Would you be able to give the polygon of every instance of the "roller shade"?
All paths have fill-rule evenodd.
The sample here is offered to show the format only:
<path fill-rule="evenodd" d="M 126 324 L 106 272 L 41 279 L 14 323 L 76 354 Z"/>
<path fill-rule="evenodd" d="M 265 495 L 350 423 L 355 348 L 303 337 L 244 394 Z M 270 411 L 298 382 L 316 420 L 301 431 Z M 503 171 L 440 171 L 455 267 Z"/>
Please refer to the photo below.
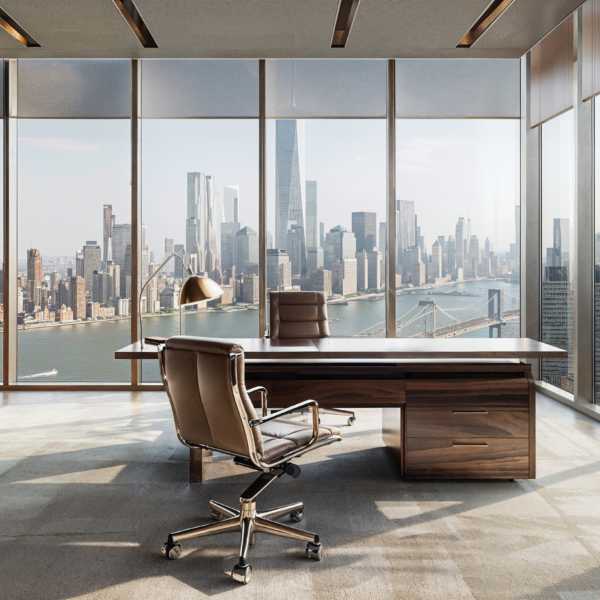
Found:
<path fill-rule="evenodd" d="M 142 60 L 142 116 L 146 118 L 221 118 L 234 117 L 257 118 L 259 114 L 259 60 Z"/>
<path fill-rule="evenodd" d="M 405 59 L 396 61 L 396 117 L 401 118 L 518 118 L 520 114 L 520 67 L 519 60 L 491 59 Z"/>
<path fill-rule="evenodd" d="M 387 87 L 386 60 L 310 60 L 268 59 L 266 63 L 266 113 L 269 118 L 364 118 L 373 117 L 386 118 L 386 91 Z"/>
<path fill-rule="evenodd" d="M 129 118 L 131 113 L 131 60 L 54 60 L 18 59 L 18 117 L 23 118 Z"/>
<path fill-rule="evenodd" d="M 570 16 L 541 41 L 530 51 L 531 67 L 531 89 L 530 106 L 531 128 L 535 127 L 565 112 L 573 107 L 574 62 L 573 35 L 573 17 Z"/>
<path fill-rule="evenodd" d="M 600 93 L 600 0 L 588 0 L 582 8 L 582 82 L 583 100 L 588 100 Z"/>

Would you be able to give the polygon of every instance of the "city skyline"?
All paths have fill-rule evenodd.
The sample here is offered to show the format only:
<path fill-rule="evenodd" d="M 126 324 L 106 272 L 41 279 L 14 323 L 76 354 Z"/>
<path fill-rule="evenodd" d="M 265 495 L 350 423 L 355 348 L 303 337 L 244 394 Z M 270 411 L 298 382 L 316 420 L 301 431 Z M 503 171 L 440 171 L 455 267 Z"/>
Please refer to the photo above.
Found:
<path fill-rule="evenodd" d="M 61 235 L 55 236 L 56 221 L 19 220 L 19 258 L 24 261 L 27 248 L 37 245 L 48 255 L 70 255 L 73 247 L 84 242 L 72 238 L 84 222 L 89 223 L 88 237 L 103 245 L 103 230 L 97 220 L 97 204 L 111 204 L 121 223 L 130 223 L 129 150 L 129 130 L 124 121 L 83 122 L 51 121 L 25 121 L 19 125 L 23 141 L 19 143 L 20 211 L 39 211 L 57 195 L 64 206 L 60 227 Z M 144 122 L 144 151 L 142 219 L 149 224 L 149 247 L 158 252 L 166 236 L 184 240 L 186 211 L 185 203 L 169 201 L 186 194 L 186 181 L 181 182 L 180 172 L 201 172 L 213 174 L 221 198 L 225 185 L 239 185 L 243 190 L 239 219 L 258 231 L 257 127 L 254 121 L 160 121 Z M 422 222 L 423 234 L 430 239 L 452 218 L 469 214 L 481 237 L 494 237 L 496 250 L 508 251 L 510 241 L 503 233 L 513 222 L 514 200 L 507 201 L 505 190 L 499 199 L 498 238 L 488 224 L 487 213 L 494 220 L 494 199 L 481 201 L 483 192 L 456 198 L 455 188 L 462 189 L 462 183 L 446 185 L 444 161 L 448 147 L 454 152 L 469 144 L 470 138 L 462 130 L 467 126 L 477 133 L 479 127 L 494 128 L 499 124 L 438 121 L 415 124 L 403 122 L 398 154 L 399 173 L 397 198 L 418 201 L 429 220 Z M 385 140 L 383 123 L 376 121 L 319 121 L 306 121 L 306 181 L 319 181 L 318 193 L 321 200 L 319 221 L 334 227 L 340 201 L 351 212 L 366 210 L 377 212 L 378 227 L 385 212 Z M 267 206 L 268 231 L 275 233 L 275 121 L 267 122 Z M 466 160 L 454 169 L 453 181 L 467 179 L 472 165 Z M 519 153 L 506 131 L 497 145 L 512 156 Z M 500 182 L 511 169 L 507 158 L 500 160 Z M 479 151 L 486 140 L 482 132 L 474 141 Z M 429 171 L 416 168 L 424 161 L 429 163 Z M 422 139 L 429 139 L 434 152 Z M 434 176 L 441 167 L 443 177 Z M 204 148 L 201 140 L 211 140 Z M 169 202 L 169 211 L 161 209 Z M 45 140 L 41 146 L 36 139 Z"/>

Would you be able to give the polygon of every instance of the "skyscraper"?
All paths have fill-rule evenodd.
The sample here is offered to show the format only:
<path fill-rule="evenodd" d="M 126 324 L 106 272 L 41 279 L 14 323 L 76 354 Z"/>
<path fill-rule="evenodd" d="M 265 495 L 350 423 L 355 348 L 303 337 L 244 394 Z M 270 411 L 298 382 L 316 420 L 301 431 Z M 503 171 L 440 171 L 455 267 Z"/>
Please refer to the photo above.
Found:
<path fill-rule="evenodd" d="M 164 259 L 162 260 L 166 260 L 168 256 L 174 252 L 174 240 L 171 238 L 165 238 L 165 244 Z M 166 266 L 170 266 L 170 264 Z"/>
<path fill-rule="evenodd" d="M 465 233 L 464 229 L 465 225 L 463 217 L 459 217 L 455 230 L 455 246 L 456 250 L 455 254 L 457 267 L 461 267 L 462 268 L 464 260 L 464 247 Z"/>
<path fill-rule="evenodd" d="M 73 320 L 81 319 L 84 320 L 86 316 L 85 287 L 86 283 L 84 278 L 76 277 L 72 277 L 70 282 L 71 298 L 71 307 L 73 311 Z"/>
<path fill-rule="evenodd" d="M 380 222 L 379 227 L 379 242 L 378 249 L 382 252 L 382 256 L 385 256 L 387 243 L 387 222 Z"/>
<path fill-rule="evenodd" d="M 199 268 L 211 272 L 214 268 L 214 263 L 218 258 L 217 241 L 217 236 L 220 231 L 220 225 L 223 219 L 216 202 L 213 176 L 198 172 L 187 173 L 187 208 L 186 231 L 186 252 L 188 256 L 197 255 Z M 207 264 L 207 258 L 212 264 Z"/>
<path fill-rule="evenodd" d="M 183 266 L 182 262 L 175 258 L 174 261 L 174 274 L 175 278 L 183 279 L 184 274 L 183 270 Z M 182 258 L 184 263 L 186 263 L 185 246 L 182 244 L 175 244 L 174 247 L 174 252 L 178 254 Z M 152 274 L 148 270 L 149 276 Z"/>
<path fill-rule="evenodd" d="M 354 233 L 350 232 L 340 224 L 331 229 L 329 233 L 327 233 L 325 242 L 324 265 L 326 269 L 330 269 L 332 264 L 337 261 L 343 263 L 343 258 L 355 258 L 356 250 L 356 241 Z"/>
<path fill-rule="evenodd" d="M 300 253 L 304 256 L 302 276 L 306 271 L 306 245 L 304 215 L 305 195 L 306 191 L 304 169 L 304 122 L 293 120 L 276 120 L 276 216 L 275 245 L 277 249 L 286 249 L 291 257 L 291 252 L 287 245 L 288 241 L 288 231 L 295 225 L 295 234 L 300 242 Z"/>
<path fill-rule="evenodd" d="M 239 185 L 224 185 L 224 198 L 223 202 L 224 214 L 224 222 L 229 223 L 239 223 Z"/>
<path fill-rule="evenodd" d="M 125 297 L 126 287 L 126 278 L 131 276 L 131 262 L 127 260 L 127 256 L 131 256 L 131 224 L 114 224 L 112 228 L 112 253 L 113 263 L 120 267 L 119 273 L 120 279 L 120 289 L 121 297 Z"/>
<path fill-rule="evenodd" d="M 432 254 L 431 265 L 432 271 L 430 276 L 434 279 L 442 278 L 442 265 L 443 261 L 442 256 L 442 248 L 438 240 L 433 243 L 432 250 Z"/>
<path fill-rule="evenodd" d="M 468 265 L 468 271 L 466 275 L 468 277 L 475 278 L 478 274 L 478 266 L 480 262 L 480 255 L 479 240 L 476 235 L 472 235 L 469 240 Z"/>
<path fill-rule="evenodd" d="M 94 278 L 93 275 L 94 271 L 101 271 L 101 249 L 96 241 L 87 241 L 85 246 L 83 248 L 84 270 L 85 286 L 85 290 L 91 294 L 93 291 L 93 282 Z"/>
<path fill-rule="evenodd" d="M 562 266 L 562 261 L 570 260 L 570 234 L 569 236 L 570 223 L 569 219 L 553 219 L 553 238 L 554 254 L 561 263 L 553 266 Z"/>
<path fill-rule="evenodd" d="M 306 181 L 306 246 L 307 248 L 319 246 L 318 241 L 318 233 L 317 228 L 318 224 L 317 217 L 317 181 Z"/>
<path fill-rule="evenodd" d="M 281 249 L 267 249 L 267 290 L 275 289 L 277 290 L 282 289 L 291 288 L 292 282 L 292 278 L 291 265 L 286 251 Z"/>
<path fill-rule="evenodd" d="M 240 229 L 240 222 L 226 222 L 221 225 L 221 266 L 223 273 L 226 273 L 229 268 L 235 265 L 235 238 L 237 233 Z"/>
<path fill-rule="evenodd" d="M 27 283 L 28 299 L 30 302 L 34 300 L 35 289 L 42 285 L 42 258 L 39 249 L 31 249 L 27 251 Z"/>
<path fill-rule="evenodd" d="M 235 266 L 237 274 L 247 272 L 246 263 L 258 264 L 258 237 L 256 232 L 249 227 L 244 227 L 236 233 L 235 240 Z"/>
<path fill-rule="evenodd" d="M 102 260 L 105 264 L 109 260 L 108 255 L 109 240 L 112 236 L 113 215 L 112 214 L 112 205 L 106 204 L 103 207 L 103 249 Z"/>
<path fill-rule="evenodd" d="M 355 254 L 357 262 L 357 291 L 365 291 L 368 287 L 368 260 L 367 253 L 363 250 Z"/>
<path fill-rule="evenodd" d="M 312 247 L 307 248 L 307 274 L 309 274 L 313 271 L 324 266 L 324 251 L 322 247 L 318 246 L 310 248 Z"/>
<path fill-rule="evenodd" d="M 325 238 L 324 223 L 320 221 L 319 226 L 319 245 L 323 248 L 324 248 L 325 242 Z"/>
<path fill-rule="evenodd" d="M 397 250 L 397 264 L 402 265 L 402 255 L 403 251 L 416 244 L 415 217 L 415 205 L 414 201 L 401 200 L 397 200 L 397 240 L 396 244 Z"/>
<path fill-rule="evenodd" d="M 352 212 L 352 232 L 354 233 L 356 240 L 356 251 L 359 252 L 364 249 L 367 253 L 371 252 L 376 245 L 376 213 L 368 212 Z"/>

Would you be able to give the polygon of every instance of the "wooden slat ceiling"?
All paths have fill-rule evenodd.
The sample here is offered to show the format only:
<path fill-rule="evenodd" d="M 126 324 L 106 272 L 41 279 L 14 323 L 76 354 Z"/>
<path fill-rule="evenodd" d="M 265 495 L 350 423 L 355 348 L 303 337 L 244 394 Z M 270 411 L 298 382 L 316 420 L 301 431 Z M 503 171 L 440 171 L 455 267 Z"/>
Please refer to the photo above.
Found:
<path fill-rule="evenodd" d="M 38 58 L 70 57 L 125 58 L 141 57 L 156 58 L 268 58 L 286 57 L 309 58 L 424 58 L 463 57 L 518 58 L 537 43 L 581 4 L 582 0 L 515 0 L 471 49 L 455 49 L 458 43 L 488 5 L 490 0 L 361 0 L 346 49 L 332 49 L 330 45 L 339 0 L 135 0 L 135 4 L 159 45 L 158 49 L 143 49 L 111 0 L 0 0 L 0 6 L 41 44 L 41 48 L 26 48 L 0 29 L 0 55 L 5 58 L 21 57 Z"/>

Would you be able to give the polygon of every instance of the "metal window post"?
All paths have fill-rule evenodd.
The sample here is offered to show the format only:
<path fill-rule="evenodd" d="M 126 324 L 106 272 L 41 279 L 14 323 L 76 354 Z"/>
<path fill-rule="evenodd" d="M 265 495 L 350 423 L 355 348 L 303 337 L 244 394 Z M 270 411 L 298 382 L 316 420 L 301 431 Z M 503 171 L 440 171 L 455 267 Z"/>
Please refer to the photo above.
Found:
<path fill-rule="evenodd" d="M 138 304 L 141 285 L 141 170 L 141 91 L 142 61 L 134 58 L 131 62 L 131 210 L 131 335 L 131 343 L 137 342 L 140 334 L 138 325 L 139 317 L 139 309 Z M 142 360 L 131 360 L 131 384 L 136 385 L 141 383 L 141 374 Z"/>
<path fill-rule="evenodd" d="M 259 258 L 258 262 L 259 266 L 259 338 L 264 337 L 267 326 L 267 318 L 266 314 L 267 304 L 266 275 L 266 209 L 266 120 L 265 59 L 260 59 L 259 64 L 259 175 Z"/>
<path fill-rule="evenodd" d="M 574 312 L 574 358 L 574 400 L 585 404 L 594 402 L 594 329 L 592 325 L 594 321 L 594 144 L 594 101 L 583 102 L 582 85 L 582 7 L 577 10 L 574 23 L 577 45 L 577 58 L 574 75 L 575 85 L 574 101 L 576 185 L 575 194 L 575 222 L 574 226 L 575 258 L 573 262 Z"/>
<path fill-rule="evenodd" d="M 17 380 L 17 267 L 17 185 L 18 181 L 17 158 L 17 139 L 18 61 L 14 59 L 5 59 L 3 81 L 3 116 L 4 120 L 3 135 L 3 179 L 3 312 L 3 384 L 7 385 Z"/>
<path fill-rule="evenodd" d="M 390 58 L 387 62 L 387 119 L 386 123 L 387 145 L 387 215 L 385 261 L 386 311 L 386 337 L 396 338 L 396 128 L 395 85 L 395 60 Z"/>
<path fill-rule="evenodd" d="M 521 116 L 520 120 L 521 170 L 520 216 L 521 220 L 520 235 L 520 270 L 521 274 L 520 291 L 521 336 L 541 341 L 541 263 L 542 259 L 541 216 L 541 126 L 532 129 L 530 115 L 531 75 L 530 52 L 521 59 Z M 533 377 L 538 381 L 541 376 L 540 359 L 534 359 L 525 361 L 531 364 Z"/>

